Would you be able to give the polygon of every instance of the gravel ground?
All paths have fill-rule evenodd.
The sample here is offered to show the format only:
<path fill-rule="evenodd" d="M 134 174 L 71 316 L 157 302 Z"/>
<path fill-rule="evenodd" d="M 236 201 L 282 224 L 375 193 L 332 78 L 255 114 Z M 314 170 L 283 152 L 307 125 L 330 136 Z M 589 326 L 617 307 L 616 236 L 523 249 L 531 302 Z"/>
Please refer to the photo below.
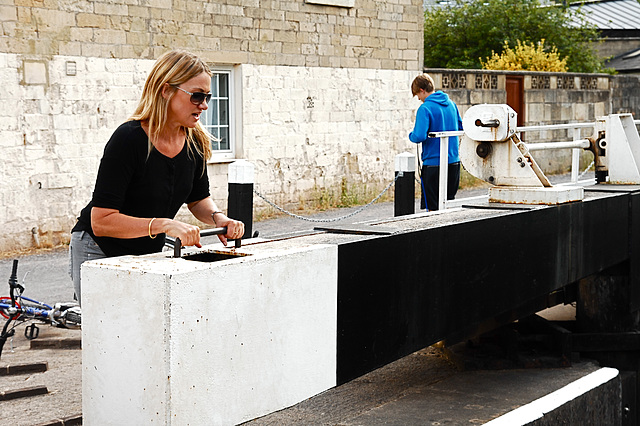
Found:
<path fill-rule="evenodd" d="M 0 368 L 13 365 L 46 362 L 49 369 L 45 372 L 0 376 L 0 392 L 38 386 L 47 386 L 47 394 L 14 399 L 0 402 L 2 409 L 2 424 L 22 426 L 50 423 L 54 420 L 80 416 L 82 411 L 81 396 L 81 349 L 30 349 L 30 342 L 23 336 L 24 326 L 19 326 L 12 341 L 10 339 L 5 345 L 0 362 Z M 81 330 L 61 329 L 42 324 L 40 328 L 40 334 L 37 340 L 41 342 L 62 339 L 71 339 L 80 340 Z"/>

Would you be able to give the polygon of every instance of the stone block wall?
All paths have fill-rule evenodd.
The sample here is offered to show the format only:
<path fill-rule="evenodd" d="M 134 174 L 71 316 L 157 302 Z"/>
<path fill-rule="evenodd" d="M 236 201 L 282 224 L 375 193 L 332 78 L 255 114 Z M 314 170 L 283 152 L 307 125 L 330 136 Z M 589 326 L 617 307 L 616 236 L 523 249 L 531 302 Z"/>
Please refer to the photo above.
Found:
<path fill-rule="evenodd" d="M 211 66 L 231 66 L 238 81 L 237 157 L 256 162 L 256 187 L 287 207 L 316 196 L 309 188 L 337 187 L 345 176 L 354 184 L 376 186 L 393 177 L 393 157 L 404 149 L 414 149 L 406 141 L 418 103 L 412 100 L 408 85 L 422 65 L 422 3 L 417 0 L 352 0 L 353 7 L 339 7 L 301 1 L 224 0 L 215 2 L 192 0 L 6 0 L 0 3 L 0 74 L 3 84 L 0 99 L 0 168 L 6 181 L 0 190 L 0 222 L 4 231 L 0 238 L 0 252 L 26 247 L 55 245 L 67 241 L 76 216 L 90 198 L 102 150 L 113 130 L 133 112 L 149 69 L 159 55 L 169 49 L 184 48 L 202 56 Z M 212 196 L 221 208 L 226 208 L 228 161 L 209 164 Z M 185 210 L 178 215 L 182 220 L 194 221 Z"/>
<path fill-rule="evenodd" d="M 616 113 L 624 113 L 626 112 L 634 114 L 635 119 L 640 119 L 640 75 L 619 75 L 615 77 L 615 83 L 612 88 L 611 95 L 612 110 Z"/>
<path fill-rule="evenodd" d="M 139 58 L 154 59 L 168 49 L 179 47 L 193 51 L 213 62 L 224 63 L 249 63 L 269 65 L 376 68 L 418 70 L 422 63 L 422 2 L 415 0 L 356 0 L 353 7 L 338 7 L 307 3 L 301 0 L 224 0 L 218 1 L 172 0 L 6 0 L 0 4 L 0 52 L 49 57 L 56 55 L 107 58 Z"/>
<path fill-rule="evenodd" d="M 0 76 L 4 87 L 0 94 L 0 168 L 4 181 L 0 193 L 0 222 L 5 230 L 0 238 L 0 250 L 13 249 L 38 244 L 48 246 L 65 241 L 80 209 L 90 198 L 102 150 L 112 131 L 133 112 L 142 85 L 152 62 L 143 61 L 74 57 L 55 57 L 48 60 L 30 60 L 16 54 L 0 53 Z M 76 75 L 67 75 L 71 64 Z"/>
<path fill-rule="evenodd" d="M 506 81 L 507 75 L 522 76 L 523 82 L 525 113 L 525 125 L 534 125 L 564 123 L 572 121 L 580 121 L 591 120 L 598 116 L 610 113 L 612 108 L 610 90 L 618 85 L 618 77 L 599 74 L 557 74 L 537 72 L 515 72 L 468 70 L 427 69 L 424 71 L 433 77 L 437 89 L 448 92 L 459 106 L 461 113 L 473 105 L 484 103 L 507 103 Z"/>
<path fill-rule="evenodd" d="M 256 189 L 271 200 L 287 207 L 295 207 L 302 201 L 311 199 L 321 188 L 338 188 L 344 178 L 348 183 L 377 189 L 385 187 L 394 177 L 394 159 L 397 154 L 406 151 L 415 152 L 415 145 L 409 142 L 408 134 L 413 127 L 414 115 L 420 101 L 411 97 L 410 84 L 417 73 L 404 71 L 360 69 L 281 67 L 242 65 L 243 98 L 252 100 L 243 104 L 243 157 L 256 164 Z M 264 204 L 257 198 L 256 207 Z"/>
<path fill-rule="evenodd" d="M 640 119 L 640 79 L 636 76 L 614 76 L 602 74 L 583 74 L 501 71 L 426 69 L 426 72 L 433 76 L 437 88 L 449 93 L 452 99 L 457 103 L 462 115 L 472 105 L 487 103 L 507 103 L 506 80 L 507 75 L 523 76 L 524 108 L 524 126 L 532 126 L 593 121 L 598 117 L 612 113 L 630 112 Z M 571 151 L 567 150 L 537 151 L 534 157 L 544 171 L 548 173 L 563 173 L 569 170 L 571 163 Z M 524 137 L 527 143 L 573 140 L 573 134 L 571 130 L 525 132 Z M 594 157 L 588 152 L 583 152 L 580 160 L 585 168 Z M 592 136 L 587 130 L 582 130 L 581 137 Z"/>

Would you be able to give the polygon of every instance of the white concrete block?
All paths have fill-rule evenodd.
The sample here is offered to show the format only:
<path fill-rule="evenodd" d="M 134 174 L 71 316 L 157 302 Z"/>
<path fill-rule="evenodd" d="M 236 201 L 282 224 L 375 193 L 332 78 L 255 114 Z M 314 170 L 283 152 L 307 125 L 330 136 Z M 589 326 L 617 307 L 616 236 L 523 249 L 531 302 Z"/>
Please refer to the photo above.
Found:
<path fill-rule="evenodd" d="M 274 250 L 265 245 L 245 246 L 238 251 L 249 256 L 209 263 L 170 258 L 164 253 L 146 256 L 104 259 L 83 264 L 83 419 L 87 425 L 156 424 L 199 424 L 226 425 L 240 423 L 292 405 L 334 386 L 336 381 L 337 273 L 337 247 L 328 245 Z"/>
<path fill-rule="evenodd" d="M 500 186 L 494 186 L 489 189 L 489 202 L 506 203 L 511 204 L 554 205 L 567 203 L 577 201 L 582 201 L 584 197 L 584 188 L 575 186 L 566 186 L 544 187 L 538 188 L 534 187 Z"/>
<path fill-rule="evenodd" d="M 395 171 L 400 172 L 415 172 L 416 166 L 416 159 L 415 155 L 407 152 L 399 154 L 395 157 Z"/>
<path fill-rule="evenodd" d="M 254 176 L 254 172 L 255 166 L 251 162 L 244 160 L 237 160 L 229 165 L 228 179 L 229 183 L 246 184 L 253 184 L 255 179 Z"/>

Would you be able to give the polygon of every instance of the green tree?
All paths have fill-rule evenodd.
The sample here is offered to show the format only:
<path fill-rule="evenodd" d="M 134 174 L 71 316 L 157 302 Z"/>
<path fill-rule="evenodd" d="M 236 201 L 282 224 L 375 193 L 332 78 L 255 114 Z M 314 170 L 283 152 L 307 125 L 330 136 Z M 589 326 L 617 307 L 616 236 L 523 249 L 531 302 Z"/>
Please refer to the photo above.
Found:
<path fill-rule="evenodd" d="M 539 0 L 456 0 L 447 6 L 431 8 L 425 12 L 424 39 L 424 67 L 445 68 L 462 68 L 477 69 L 481 68 L 481 60 L 492 56 L 493 52 L 502 52 L 505 44 L 514 50 L 518 42 L 536 44 L 545 39 L 548 46 L 555 47 L 560 57 L 567 58 L 568 72 L 600 72 L 604 70 L 603 60 L 599 59 L 591 44 L 599 40 L 598 30 L 585 22 L 580 11 L 575 12 L 561 5 L 542 5 Z"/>

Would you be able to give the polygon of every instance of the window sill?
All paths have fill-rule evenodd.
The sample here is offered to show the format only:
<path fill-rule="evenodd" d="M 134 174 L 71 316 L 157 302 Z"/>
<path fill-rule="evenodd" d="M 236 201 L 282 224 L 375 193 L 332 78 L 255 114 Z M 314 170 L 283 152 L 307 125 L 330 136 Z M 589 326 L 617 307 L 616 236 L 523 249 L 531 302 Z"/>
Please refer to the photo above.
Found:
<path fill-rule="evenodd" d="M 305 0 L 305 3 L 320 5 L 340 7 L 351 8 L 355 6 L 355 0 Z"/>
<path fill-rule="evenodd" d="M 224 158 L 220 157 L 218 158 L 213 158 L 207 161 L 207 165 L 226 164 L 232 163 L 240 159 L 236 158 Z"/>

